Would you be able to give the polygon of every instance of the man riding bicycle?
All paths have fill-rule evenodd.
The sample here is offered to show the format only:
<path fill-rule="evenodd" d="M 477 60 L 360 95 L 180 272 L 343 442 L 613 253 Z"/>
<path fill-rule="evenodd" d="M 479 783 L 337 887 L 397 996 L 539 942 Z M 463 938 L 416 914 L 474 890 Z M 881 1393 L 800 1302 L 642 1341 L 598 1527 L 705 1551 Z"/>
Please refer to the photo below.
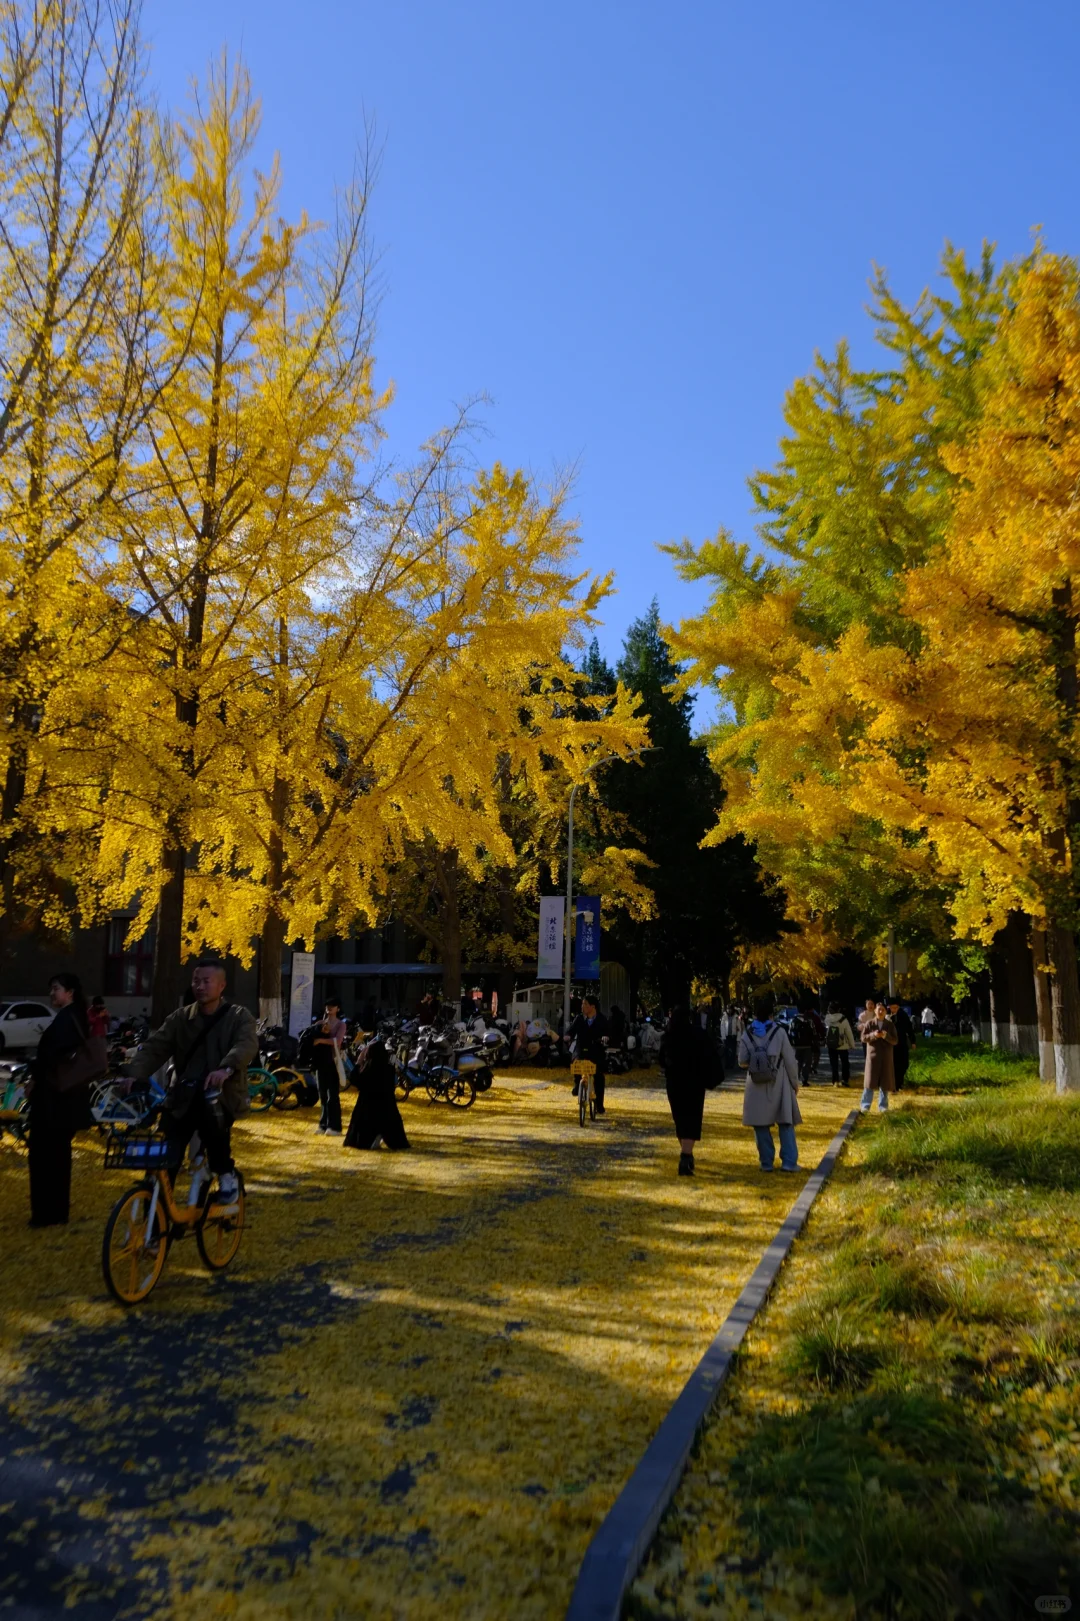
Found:
<path fill-rule="evenodd" d="M 210 1170 L 217 1176 L 222 1199 L 234 1198 L 239 1190 L 230 1145 L 232 1121 L 248 1111 L 247 1066 L 258 1054 L 257 1024 L 250 1010 L 225 1000 L 226 971 L 219 958 L 205 957 L 198 962 L 192 974 L 193 1003 L 171 1013 L 160 1028 L 152 1032 L 126 1067 L 135 1079 L 146 1079 L 171 1058 L 176 1075 L 164 1103 L 161 1125 L 167 1140 L 167 1161 L 174 1175 L 194 1134 L 198 1134 L 205 1149 Z"/>

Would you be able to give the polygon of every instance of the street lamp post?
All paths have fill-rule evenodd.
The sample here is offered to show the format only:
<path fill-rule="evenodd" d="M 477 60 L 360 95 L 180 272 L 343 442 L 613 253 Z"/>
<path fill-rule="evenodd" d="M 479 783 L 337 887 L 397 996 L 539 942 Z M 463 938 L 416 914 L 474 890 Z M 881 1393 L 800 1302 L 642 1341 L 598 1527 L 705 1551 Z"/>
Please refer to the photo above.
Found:
<path fill-rule="evenodd" d="M 567 1042 L 569 1037 L 571 992 L 571 956 L 573 927 L 576 915 L 574 908 L 573 885 L 573 826 L 574 799 L 580 783 L 574 783 L 570 793 L 568 815 L 568 836 L 565 915 L 564 966 L 563 1042 Z M 628 756 L 611 755 L 586 767 L 585 774 L 617 759 L 637 758 L 645 753 L 658 751 L 657 746 L 632 751 Z"/>

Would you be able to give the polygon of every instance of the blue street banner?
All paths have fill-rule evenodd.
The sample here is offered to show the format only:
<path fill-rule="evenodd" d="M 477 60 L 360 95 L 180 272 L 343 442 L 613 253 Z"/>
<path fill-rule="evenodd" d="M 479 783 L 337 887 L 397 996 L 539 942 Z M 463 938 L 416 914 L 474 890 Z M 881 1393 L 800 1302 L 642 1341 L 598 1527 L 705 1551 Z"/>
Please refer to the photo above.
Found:
<path fill-rule="evenodd" d="M 537 979 L 560 979 L 563 973 L 564 926 L 565 900 L 563 896 L 541 896 L 540 904 Z"/>
<path fill-rule="evenodd" d="M 576 923 L 574 979 L 579 980 L 600 980 L 600 949 L 601 927 L 599 897 L 578 897 L 575 902 Z"/>

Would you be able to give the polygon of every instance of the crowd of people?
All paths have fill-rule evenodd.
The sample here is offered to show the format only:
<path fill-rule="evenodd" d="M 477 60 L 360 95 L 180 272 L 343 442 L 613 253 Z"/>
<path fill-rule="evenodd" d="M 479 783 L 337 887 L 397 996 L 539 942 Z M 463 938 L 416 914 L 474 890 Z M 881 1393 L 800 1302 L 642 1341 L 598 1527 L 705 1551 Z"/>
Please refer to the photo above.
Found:
<path fill-rule="evenodd" d="M 679 1148 L 678 1175 L 694 1175 L 696 1146 L 702 1139 L 705 1093 L 722 1082 L 726 1071 L 745 1071 L 742 1120 L 754 1133 L 761 1169 L 790 1172 L 798 1167 L 799 1091 L 819 1069 L 822 1052 L 827 1053 L 833 1085 L 851 1085 L 851 1055 L 861 1044 L 865 1055 L 860 1109 L 869 1112 L 876 1091 L 880 1113 L 904 1083 L 917 1033 L 910 1011 L 895 999 L 868 999 L 853 1024 L 837 1001 L 822 1016 L 810 1001 L 777 1017 L 772 995 L 764 994 L 751 1010 L 731 1003 L 718 1015 L 677 1005 L 663 1020 L 658 1053 Z M 168 1166 L 174 1174 L 196 1132 L 223 1197 L 236 1192 L 236 1171 L 231 1152 L 231 1126 L 248 1108 L 247 1070 L 258 1056 L 259 1042 L 254 1014 L 226 997 L 226 966 L 215 957 L 205 957 L 192 970 L 192 1002 L 178 1009 L 147 1037 L 128 1061 L 131 1078 L 142 1081 L 171 1064 L 172 1078 L 161 1114 Z M 59 972 L 49 985 L 56 1016 L 42 1034 L 28 1086 L 31 1227 L 51 1226 L 68 1221 L 73 1137 L 92 1123 L 88 1098 L 96 1064 L 100 1075 L 109 1015 L 100 996 L 88 1004 L 77 976 Z M 395 1094 L 395 1071 L 384 1041 L 374 1036 L 358 1051 L 354 1071 L 358 1097 L 343 1143 L 352 1149 L 409 1148 Z M 626 1041 L 626 1018 L 618 1007 L 605 1014 L 594 994 L 575 1001 L 568 1037 L 552 1031 L 563 1056 L 592 1062 L 597 1115 L 606 1115 L 606 1085 L 612 1048 Z M 321 1108 L 318 1134 L 342 1137 L 343 1051 L 347 1029 L 338 1000 L 330 998 L 312 1029 L 312 1057 Z M 928 1004 L 918 1018 L 924 1039 L 931 1039 L 939 1017 Z"/>

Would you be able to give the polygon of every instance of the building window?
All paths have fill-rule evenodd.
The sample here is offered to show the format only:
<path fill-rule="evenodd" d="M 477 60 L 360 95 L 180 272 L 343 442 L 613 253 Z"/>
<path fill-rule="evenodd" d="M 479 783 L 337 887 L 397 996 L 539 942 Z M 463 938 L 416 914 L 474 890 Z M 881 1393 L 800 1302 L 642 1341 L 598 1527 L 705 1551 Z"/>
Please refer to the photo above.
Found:
<path fill-rule="evenodd" d="M 125 946 L 125 936 L 132 920 L 124 917 L 110 919 L 107 928 L 104 995 L 149 996 L 151 992 L 154 946 L 154 927 L 150 927 L 141 939 Z"/>

